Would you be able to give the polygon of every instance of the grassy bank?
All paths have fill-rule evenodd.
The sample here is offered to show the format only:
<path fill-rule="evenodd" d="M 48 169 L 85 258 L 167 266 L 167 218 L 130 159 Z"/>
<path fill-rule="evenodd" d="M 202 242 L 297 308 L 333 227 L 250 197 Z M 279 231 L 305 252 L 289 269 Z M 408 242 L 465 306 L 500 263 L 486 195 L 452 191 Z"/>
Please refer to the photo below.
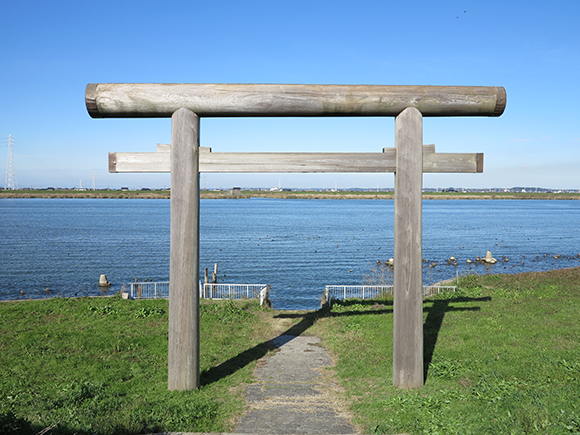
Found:
<path fill-rule="evenodd" d="M 35 434 L 48 427 L 52 427 L 48 434 L 131 434 L 166 431 L 220 432 L 229 430 L 244 404 L 244 385 L 250 380 L 255 361 L 269 351 L 265 343 L 271 333 L 264 318 L 265 313 L 252 302 L 203 304 L 201 308 L 201 389 L 193 392 L 167 392 L 167 352 L 168 304 L 167 300 L 129 301 L 113 298 L 52 299 L 48 300 L 0 303 L 0 433 Z"/>
<path fill-rule="evenodd" d="M 77 190 L 60 190 L 4 190 L 0 191 L 0 198 L 81 198 L 112 199 L 170 199 L 170 190 L 131 191 L 111 190 L 87 190 L 83 191 Z"/>
<path fill-rule="evenodd" d="M 580 268 L 542 273 L 507 275 L 469 276 L 461 279 L 459 293 L 451 297 L 427 301 L 424 305 L 424 340 L 426 375 L 425 387 L 417 391 L 397 390 L 392 385 L 392 301 L 352 301 L 335 305 L 330 313 L 315 324 L 314 331 L 324 339 L 324 344 L 336 358 L 339 377 L 347 392 L 359 424 L 366 428 L 366 433 L 513 434 L 551 434 L 580 433 Z"/>
<path fill-rule="evenodd" d="M 299 191 L 273 192 L 267 191 L 245 191 L 233 196 L 226 192 L 222 192 L 206 191 L 201 193 L 202 198 L 242 198 L 257 197 L 291 199 L 394 199 L 394 191 L 381 192 L 367 191 L 338 191 L 334 192 L 330 191 L 306 191 Z M 488 200 L 497 199 L 512 199 L 531 200 L 535 199 L 564 200 L 575 200 L 580 199 L 580 193 L 532 193 L 510 192 L 423 192 L 423 199 L 427 200 L 436 199 L 443 199 L 447 200 L 456 199 L 470 200 L 479 199 L 484 199 Z"/>
<path fill-rule="evenodd" d="M 200 191 L 201 199 L 239 199 L 256 197 L 286 199 L 394 199 L 394 192 L 352 191 L 290 191 L 278 192 L 246 190 L 233 195 L 226 191 Z M 6 191 L 0 190 L 0 198 L 99 198 L 122 199 L 170 199 L 170 190 L 128 191 L 98 190 L 94 191 L 58 190 L 28 190 Z M 535 199 L 564 200 L 580 200 L 580 193 L 550 193 L 474 192 L 465 193 L 459 192 L 423 192 L 423 199 L 463 199 L 467 200 L 480 199 L 524 199 L 531 200 Z"/>
<path fill-rule="evenodd" d="M 457 294 L 424 302 L 425 387 L 416 391 L 399 390 L 392 387 L 392 299 L 337 302 L 329 312 L 285 312 L 259 309 L 253 302 L 234 303 L 226 301 L 201 305 L 201 389 L 193 392 L 167 392 L 167 300 L 128 301 L 117 298 L 56 299 L 0 303 L 0 433 L 35 434 L 53 425 L 48 434 L 132 434 L 161 431 L 217 432 L 231 430 L 244 405 L 243 390 L 251 379 L 256 360 L 268 353 L 267 340 L 286 330 L 299 334 L 317 334 L 334 357 L 337 380 L 344 387 L 358 426 L 368 433 L 452 434 L 511 433 L 563 434 L 580 432 L 580 268 L 513 275 L 463 276 Z"/>

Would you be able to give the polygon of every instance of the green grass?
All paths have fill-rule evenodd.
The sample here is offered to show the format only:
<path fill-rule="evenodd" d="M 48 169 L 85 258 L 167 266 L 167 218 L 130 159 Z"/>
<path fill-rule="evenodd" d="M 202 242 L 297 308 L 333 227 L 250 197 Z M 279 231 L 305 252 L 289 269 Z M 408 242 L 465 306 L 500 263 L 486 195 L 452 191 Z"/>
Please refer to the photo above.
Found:
<path fill-rule="evenodd" d="M 173 431 L 217 432 L 229 430 L 244 406 L 243 385 L 250 381 L 255 360 L 269 351 L 264 341 L 268 339 L 262 312 L 254 302 L 233 303 L 229 302 L 201 304 L 201 389 L 191 392 L 168 392 L 167 387 L 167 352 L 168 304 L 166 300 L 129 301 L 114 297 L 110 298 L 53 299 L 40 301 L 6 302 L 0 304 L 0 433 L 35 434 L 52 425 L 51 434 L 134 434 L 148 432 Z"/>
<path fill-rule="evenodd" d="M 424 305 L 425 386 L 418 390 L 400 390 L 392 387 L 392 299 L 336 302 L 330 312 L 285 312 L 259 310 L 255 302 L 215 302 L 201 306 L 201 389 L 191 392 L 168 392 L 167 387 L 167 300 L 127 301 L 117 297 L 44 300 L 0 303 L 0 433 L 35 434 L 53 425 L 48 434 L 132 434 L 166 431 L 217 432 L 231 430 L 244 405 L 243 390 L 252 377 L 255 361 L 269 352 L 268 342 L 276 322 L 291 321 L 293 333 L 317 334 L 334 357 L 338 381 L 344 386 L 357 425 L 367 433 L 454 434 L 557 434 L 580 433 L 580 268 L 548 272 L 511 275 L 463 276 L 457 293 L 428 300 Z M 289 323 L 277 324 L 278 332 L 288 328 Z"/>
<path fill-rule="evenodd" d="M 331 312 L 317 321 L 314 330 L 324 338 L 324 344 L 336 357 L 338 375 L 348 394 L 357 423 L 368 433 L 455 434 L 521 434 L 532 433 L 551 434 L 580 433 L 580 268 L 543 273 L 510 275 L 467 276 L 462 278 L 458 294 L 426 301 L 424 305 L 424 338 L 426 382 L 422 389 L 409 391 L 392 387 L 392 300 L 348 301 L 334 305 Z"/>

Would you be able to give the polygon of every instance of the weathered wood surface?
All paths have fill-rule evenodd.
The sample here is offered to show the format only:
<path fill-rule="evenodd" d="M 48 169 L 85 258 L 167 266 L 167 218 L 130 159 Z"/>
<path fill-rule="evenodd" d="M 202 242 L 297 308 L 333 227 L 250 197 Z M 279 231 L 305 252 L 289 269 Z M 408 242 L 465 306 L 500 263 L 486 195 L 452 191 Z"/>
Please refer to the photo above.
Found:
<path fill-rule="evenodd" d="M 423 153 L 423 173 L 483 173 L 483 153 Z"/>
<path fill-rule="evenodd" d="M 86 108 L 92 118 L 111 117 L 127 118 L 146 117 L 170 117 L 178 108 L 188 108 L 201 117 L 269 117 L 338 116 L 396 116 L 409 106 L 420 110 L 423 116 L 500 116 L 506 107 L 506 93 L 504 87 L 464 86 L 399 86 L 377 85 L 313 85 L 291 84 L 159 84 L 95 83 L 87 85 L 85 93 Z"/>
<path fill-rule="evenodd" d="M 435 144 L 424 144 L 422 150 L 423 150 L 423 154 L 431 153 L 435 153 Z M 386 147 L 384 148 L 383 149 L 383 153 L 396 153 L 396 147 Z"/>
<path fill-rule="evenodd" d="M 157 152 L 160 153 L 164 152 L 169 153 L 171 152 L 171 144 L 162 144 L 158 143 L 157 146 Z M 204 148 L 200 146 L 199 149 L 200 151 L 204 149 Z M 212 149 L 210 148 L 209 148 L 210 150 Z"/>
<path fill-rule="evenodd" d="M 395 127 L 397 155 L 397 168 L 395 179 L 394 263 L 393 358 L 393 386 L 406 389 L 422 387 L 424 382 L 423 361 L 423 297 L 422 274 L 422 158 L 426 155 L 422 151 L 422 115 L 416 108 L 407 108 L 396 118 Z"/>
<path fill-rule="evenodd" d="M 386 148 L 384 153 L 212 153 L 209 148 L 200 148 L 199 159 L 199 171 L 205 173 L 322 173 L 326 172 L 345 173 L 380 173 L 396 171 L 396 148 Z M 426 145 L 423 154 L 423 173 L 474 173 L 483 171 L 483 154 L 469 153 L 435 153 L 434 149 Z M 170 172 L 170 153 L 165 151 L 169 147 L 161 147 L 164 152 L 140 153 L 109 153 L 109 172 Z"/>
<path fill-rule="evenodd" d="M 168 390 L 196 390 L 200 384 L 199 361 L 199 293 L 198 289 L 199 275 L 199 176 L 198 165 L 199 129 L 199 116 L 187 109 L 180 109 L 172 116 L 172 146 L 175 157 L 171 161 L 170 244 L 169 328 L 168 359 Z"/>

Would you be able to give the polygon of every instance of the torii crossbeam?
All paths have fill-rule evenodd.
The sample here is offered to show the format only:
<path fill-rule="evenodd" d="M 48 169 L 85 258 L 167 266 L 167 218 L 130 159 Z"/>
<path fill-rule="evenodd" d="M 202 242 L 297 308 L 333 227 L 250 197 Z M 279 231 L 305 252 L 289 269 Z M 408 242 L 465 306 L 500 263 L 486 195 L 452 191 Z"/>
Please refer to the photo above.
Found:
<path fill-rule="evenodd" d="M 381 173 L 396 172 L 396 148 L 383 148 L 383 153 L 213 153 L 211 148 L 199 147 L 199 172 L 206 173 L 324 173 L 328 172 L 345 173 Z M 121 153 L 123 152 L 109 153 L 109 173 L 170 173 L 171 144 L 157 144 L 157 152 Z M 435 145 L 423 145 L 423 173 L 466 173 L 483 172 L 483 153 L 435 153 Z"/>
<path fill-rule="evenodd" d="M 191 390 L 199 387 L 199 294 L 196 290 L 199 279 L 199 172 L 395 172 L 395 197 L 394 254 L 396 259 L 394 281 L 393 384 L 401 388 L 420 388 L 424 384 L 423 357 L 422 238 L 422 172 L 483 172 L 483 154 L 438 154 L 432 145 L 422 146 L 422 116 L 501 116 L 506 106 L 506 93 L 503 87 L 307 85 L 180 84 L 88 84 L 86 91 L 86 105 L 91 117 L 172 117 L 172 146 L 160 146 L 157 153 L 110 153 L 109 161 L 110 172 L 171 172 L 171 206 L 168 386 L 169 390 Z M 382 153 L 212 153 L 210 149 L 199 147 L 200 116 L 217 117 L 266 116 L 395 116 L 395 148 L 384 149 Z"/>

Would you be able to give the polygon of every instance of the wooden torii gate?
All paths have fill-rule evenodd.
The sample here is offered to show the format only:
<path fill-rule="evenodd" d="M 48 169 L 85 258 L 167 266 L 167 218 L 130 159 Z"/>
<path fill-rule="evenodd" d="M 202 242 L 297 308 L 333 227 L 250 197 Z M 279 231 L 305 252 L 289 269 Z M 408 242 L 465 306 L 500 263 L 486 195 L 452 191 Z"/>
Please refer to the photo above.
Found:
<path fill-rule="evenodd" d="M 172 117 L 171 146 L 159 146 L 156 153 L 110 153 L 109 159 L 110 172 L 171 172 L 170 294 L 169 311 L 168 388 L 172 390 L 191 390 L 199 387 L 199 293 L 196 288 L 199 278 L 199 172 L 395 172 L 394 284 L 393 384 L 400 388 L 420 388 L 424 385 L 422 267 L 422 172 L 483 172 L 483 154 L 436 154 L 433 145 L 422 146 L 422 116 L 501 116 L 506 106 L 506 93 L 503 87 L 340 85 L 214 84 L 87 84 L 85 97 L 88 113 L 94 118 Z M 344 116 L 395 116 L 395 148 L 385 148 L 382 153 L 213 153 L 209 148 L 199 148 L 200 117 L 306 117 Z"/>

